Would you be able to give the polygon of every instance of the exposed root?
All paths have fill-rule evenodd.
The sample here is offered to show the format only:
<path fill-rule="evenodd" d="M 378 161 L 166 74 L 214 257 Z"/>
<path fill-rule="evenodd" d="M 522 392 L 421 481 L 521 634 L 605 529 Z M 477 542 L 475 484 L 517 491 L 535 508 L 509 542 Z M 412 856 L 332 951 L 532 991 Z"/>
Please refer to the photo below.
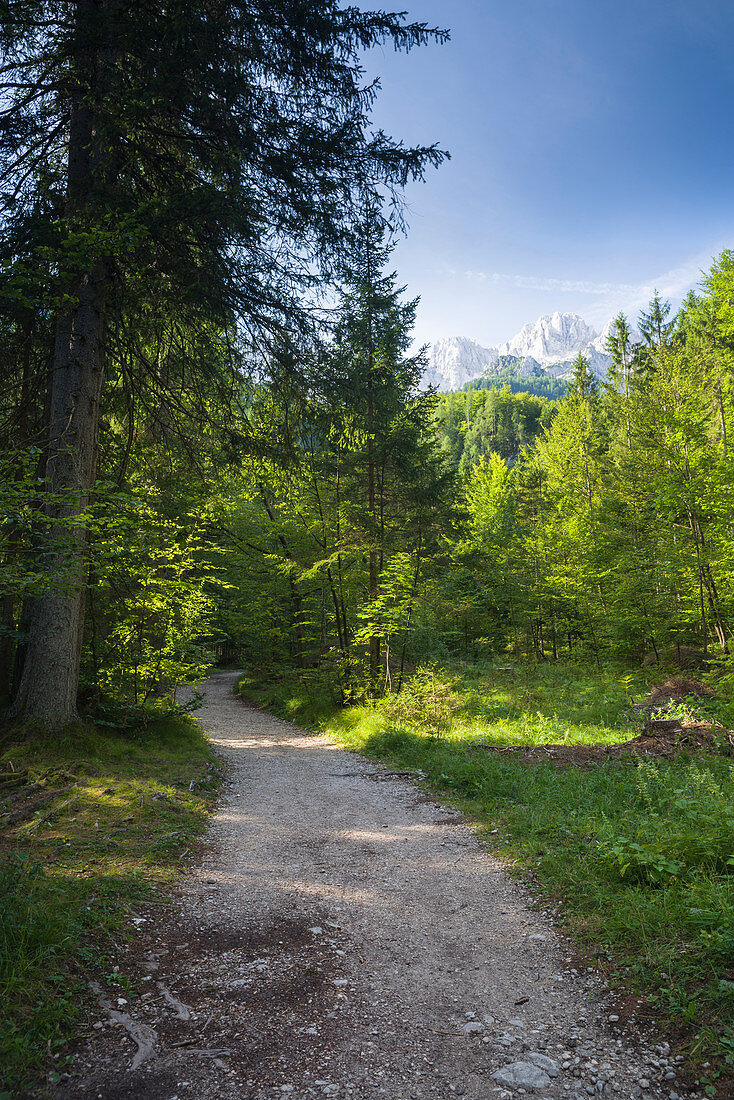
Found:
<path fill-rule="evenodd" d="M 97 1001 L 107 1012 L 111 1020 L 124 1028 L 137 1045 L 138 1049 L 129 1068 L 130 1072 L 137 1070 L 141 1064 L 147 1060 L 154 1054 L 157 1034 L 153 1028 L 146 1024 L 135 1020 L 130 1016 L 115 1009 L 105 997 L 100 995 Z M 100 987 L 95 983 L 91 983 L 91 987 L 96 993 L 100 993 Z"/>
<path fill-rule="evenodd" d="M 165 1000 L 176 1012 L 177 1018 L 184 1021 L 189 1021 L 191 1018 L 191 1009 L 172 995 L 162 982 L 156 982 L 157 986 L 163 995 Z"/>

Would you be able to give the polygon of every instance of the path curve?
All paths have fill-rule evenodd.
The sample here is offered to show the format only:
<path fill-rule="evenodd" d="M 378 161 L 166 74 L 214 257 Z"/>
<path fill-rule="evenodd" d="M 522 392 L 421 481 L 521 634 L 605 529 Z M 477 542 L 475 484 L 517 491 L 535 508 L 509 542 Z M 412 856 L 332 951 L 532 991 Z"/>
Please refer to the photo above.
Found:
<path fill-rule="evenodd" d="M 211 677 L 199 718 L 226 765 L 228 774 L 203 860 L 178 890 L 174 919 L 144 937 L 150 994 L 136 1006 L 137 1018 L 156 1031 L 155 1055 L 130 1072 L 135 1045 L 121 1026 L 107 1033 L 106 1056 L 89 1047 L 87 1075 L 75 1086 L 74 1097 L 186 1100 L 338 1097 L 350 1100 L 482 1099 L 528 1095 L 585 1100 L 590 1096 L 669 1098 L 684 1094 L 665 1046 L 645 1048 L 633 1034 L 608 1021 L 614 1004 L 594 972 L 573 973 L 571 955 L 546 916 L 528 907 L 528 894 L 485 849 L 458 812 L 440 806 L 409 781 L 393 777 L 377 765 L 243 703 L 232 694 L 238 674 L 229 672 Z"/>

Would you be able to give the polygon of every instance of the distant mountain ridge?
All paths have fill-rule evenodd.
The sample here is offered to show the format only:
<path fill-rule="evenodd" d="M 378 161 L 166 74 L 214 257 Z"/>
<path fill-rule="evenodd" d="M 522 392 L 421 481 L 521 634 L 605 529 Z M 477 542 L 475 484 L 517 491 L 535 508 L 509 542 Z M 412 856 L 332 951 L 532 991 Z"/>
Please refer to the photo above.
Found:
<path fill-rule="evenodd" d="M 430 349 L 423 381 L 442 391 L 455 390 L 478 378 L 510 373 L 517 377 L 545 375 L 558 378 L 570 377 L 573 359 L 581 352 L 587 357 L 594 373 L 601 378 L 606 378 L 611 359 L 604 349 L 611 322 L 599 334 L 577 314 L 556 312 L 526 325 L 510 340 L 495 347 L 486 348 L 472 339 L 459 337 L 438 340 Z"/>

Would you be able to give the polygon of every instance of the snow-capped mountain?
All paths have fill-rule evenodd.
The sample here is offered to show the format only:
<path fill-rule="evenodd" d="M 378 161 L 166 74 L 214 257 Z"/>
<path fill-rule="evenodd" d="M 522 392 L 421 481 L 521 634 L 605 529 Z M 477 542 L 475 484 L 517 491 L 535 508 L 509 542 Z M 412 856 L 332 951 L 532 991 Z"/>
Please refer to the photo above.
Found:
<path fill-rule="evenodd" d="M 498 358 L 498 350 L 485 348 L 475 341 L 464 337 L 453 337 L 436 341 L 430 348 L 427 366 L 423 376 L 423 384 L 434 385 L 440 390 L 458 390 L 469 381 L 482 375 Z"/>
<path fill-rule="evenodd" d="M 529 356 L 544 366 L 575 357 L 598 337 L 598 333 L 587 325 L 581 317 L 575 314 L 555 312 L 554 314 L 541 316 L 537 321 L 525 325 L 518 334 L 499 348 L 501 354 L 508 354 L 519 357 Z"/>
<path fill-rule="evenodd" d="M 487 348 L 473 340 L 462 337 L 454 337 L 437 341 L 429 351 L 424 381 L 443 391 L 456 390 L 475 378 L 509 371 L 518 377 L 542 374 L 563 378 L 571 374 L 573 359 L 582 351 L 597 376 L 605 378 L 611 360 L 605 350 L 605 343 L 611 324 L 611 320 L 599 334 L 577 314 L 556 312 L 540 317 L 536 322 L 526 324 L 516 336 L 497 347 Z"/>

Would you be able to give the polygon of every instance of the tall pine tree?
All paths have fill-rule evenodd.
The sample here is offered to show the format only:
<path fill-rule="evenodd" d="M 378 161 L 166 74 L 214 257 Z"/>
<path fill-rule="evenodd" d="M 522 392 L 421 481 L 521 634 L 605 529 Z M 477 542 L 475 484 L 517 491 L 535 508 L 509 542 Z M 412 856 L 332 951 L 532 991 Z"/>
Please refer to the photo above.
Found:
<path fill-rule="evenodd" d="M 298 296 L 330 271 L 348 239 L 356 195 L 393 192 L 444 155 L 434 146 L 410 149 L 369 127 L 374 89 L 364 83 L 361 59 L 364 49 L 387 41 L 402 51 L 446 35 L 396 15 L 360 10 L 337 2 L 180 0 L 164 5 L 116 0 L 13 0 L 4 6 L 0 28 L 4 76 L 0 163 L 5 184 L 0 247 L 12 299 L 54 316 L 45 439 L 45 565 L 61 582 L 40 594 L 31 607 L 25 665 L 11 713 L 58 728 L 75 717 L 84 607 L 88 503 L 94 484 L 109 318 L 135 301 L 154 300 L 162 317 L 171 303 L 186 308 L 191 324 L 216 322 L 257 338 L 306 321 Z"/>

